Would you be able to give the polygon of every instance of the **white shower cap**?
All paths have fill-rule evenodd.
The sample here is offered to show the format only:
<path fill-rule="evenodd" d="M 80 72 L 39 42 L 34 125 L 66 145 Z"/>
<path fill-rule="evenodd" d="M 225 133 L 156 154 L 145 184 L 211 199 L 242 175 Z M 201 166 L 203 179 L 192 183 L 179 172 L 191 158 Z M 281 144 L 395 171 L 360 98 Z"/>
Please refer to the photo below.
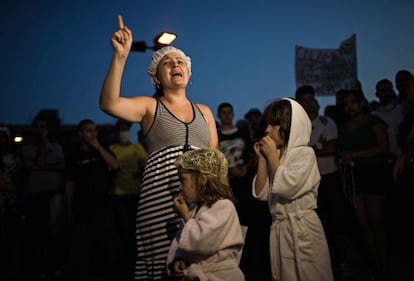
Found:
<path fill-rule="evenodd" d="M 199 149 L 188 151 L 181 155 L 176 159 L 175 166 L 183 168 L 189 170 L 197 171 L 201 173 L 211 175 L 216 177 L 222 180 L 227 177 L 228 169 L 228 164 L 227 160 L 225 156 L 220 150 L 208 148 Z"/>
<path fill-rule="evenodd" d="M 185 55 L 185 53 L 181 50 L 172 46 L 167 46 L 153 52 L 152 56 L 152 60 L 150 65 L 148 69 L 148 73 L 152 76 L 156 76 L 157 68 L 162 58 L 169 53 L 173 53 L 174 52 L 179 54 L 184 58 L 189 72 L 189 76 L 191 76 L 191 59 L 190 57 Z"/>

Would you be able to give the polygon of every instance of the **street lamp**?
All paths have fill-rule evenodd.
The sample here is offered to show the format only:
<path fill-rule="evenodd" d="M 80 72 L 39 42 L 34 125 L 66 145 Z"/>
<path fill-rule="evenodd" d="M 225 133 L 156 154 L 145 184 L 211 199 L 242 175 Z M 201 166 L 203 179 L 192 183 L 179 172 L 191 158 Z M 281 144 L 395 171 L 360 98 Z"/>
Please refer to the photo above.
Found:
<path fill-rule="evenodd" d="M 23 141 L 23 136 L 19 135 L 18 135 L 14 136 L 13 142 L 14 141 L 16 143 L 22 143 Z"/>
<path fill-rule="evenodd" d="M 147 46 L 145 41 L 135 41 L 133 42 L 131 47 L 131 51 L 140 52 L 144 52 L 148 49 L 157 50 L 165 46 L 171 45 L 174 40 L 176 39 L 177 35 L 173 33 L 167 32 L 162 32 L 153 39 L 154 46 Z"/>

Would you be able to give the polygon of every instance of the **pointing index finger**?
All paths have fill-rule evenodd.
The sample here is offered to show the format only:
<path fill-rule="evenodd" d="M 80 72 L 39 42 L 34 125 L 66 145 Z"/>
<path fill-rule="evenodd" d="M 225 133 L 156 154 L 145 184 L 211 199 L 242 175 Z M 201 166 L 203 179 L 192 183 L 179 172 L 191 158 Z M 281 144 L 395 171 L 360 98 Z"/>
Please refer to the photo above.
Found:
<path fill-rule="evenodd" d="M 118 15 L 118 26 L 120 29 L 124 29 L 124 24 L 123 19 L 121 15 Z"/>

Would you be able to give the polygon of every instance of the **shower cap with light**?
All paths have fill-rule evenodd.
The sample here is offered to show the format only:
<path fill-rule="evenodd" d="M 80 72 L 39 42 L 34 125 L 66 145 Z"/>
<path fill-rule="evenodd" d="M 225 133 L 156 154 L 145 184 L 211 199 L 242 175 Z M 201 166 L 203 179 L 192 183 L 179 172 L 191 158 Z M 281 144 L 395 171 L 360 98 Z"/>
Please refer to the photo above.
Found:
<path fill-rule="evenodd" d="M 157 68 L 162 58 L 169 53 L 173 53 L 174 52 L 180 54 L 184 59 L 186 63 L 189 73 L 190 77 L 191 75 L 191 58 L 188 56 L 181 50 L 172 46 L 167 46 L 153 52 L 152 57 L 151 63 L 148 69 L 148 73 L 152 76 L 156 76 Z"/>
<path fill-rule="evenodd" d="M 226 178 L 228 170 L 228 164 L 227 160 L 225 156 L 220 150 L 207 148 L 199 149 L 188 151 L 178 157 L 175 163 L 176 166 L 184 169 L 189 170 L 197 171 L 203 174 L 213 175 L 221 180 Z"/>

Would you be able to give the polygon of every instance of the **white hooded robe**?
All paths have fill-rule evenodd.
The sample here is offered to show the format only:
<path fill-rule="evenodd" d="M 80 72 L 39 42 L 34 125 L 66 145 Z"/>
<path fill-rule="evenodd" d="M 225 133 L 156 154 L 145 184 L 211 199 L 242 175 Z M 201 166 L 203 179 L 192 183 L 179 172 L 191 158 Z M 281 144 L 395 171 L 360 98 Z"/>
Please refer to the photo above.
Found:
<path fill-rule="evenodd" d="M 265 186 L 259 195 L 255 193 L 255 178 L 253 182 L 253 196 L 261 200 L 267 200 L 273 221 L 270 236 L 270 248 L 272 275 L 272 281 L 334 281 L 328 247 L 322 224 L 315 210 L 317 206 L 317 193 L 320 177 L 315 154 L 312 148 L 308 145 L 312 129 L 310 119 L 300 104 L 288 98 L 292 108 L 291 128 L 288 145 L 280 160 L 280 164 L 271 182 L 267 179 Z"/>

